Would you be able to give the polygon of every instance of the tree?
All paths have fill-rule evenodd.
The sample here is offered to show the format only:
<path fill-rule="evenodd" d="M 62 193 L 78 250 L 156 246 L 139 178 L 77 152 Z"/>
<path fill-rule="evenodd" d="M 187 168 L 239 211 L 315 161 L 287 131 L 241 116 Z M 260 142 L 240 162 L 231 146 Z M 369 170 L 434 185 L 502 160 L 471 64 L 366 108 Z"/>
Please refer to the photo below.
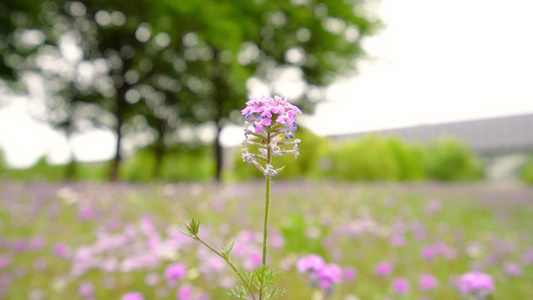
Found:
<path fill-rule="evenodd" d="M 61 49 L 61 39 L 70 35 L 82 53 L 80 61 L 90 68 L 102 67 L 102 72 L 92 76 L 86 86 L 80 85 L 79 78 L 62 78 L 64 84 L 57 92 L 62 100 L 58 108 L 64 110 L 65 122 L 70 127 L 88 104 L 99 108 L 100 123 L 117 133 L 116 153 L 110 173 L 110 178 L 117 179 L 124 134 L 135 137 L 138 123 L 152 137 L 143 143 L 151 143 L 157 157 L 161 158 L 169 144 L 183 141 L 173 138 L 183 125 L 190 124 L 213 123 L 215 128 L 215 178 L 220 179 L 222 168 L 222 148 L 220 142 L 220 133 L 226 124 L 242 120 L 236 110 L 241 109 L 247 93 L 246 83 L 252 76 L 270 86 L 273 92 L 279 93 L 276 81 L 281 73 L 292 72 L 301 91 L 295 100 L 306 112 L 311 112 L 319 97 L 317 91 L 340 75 L 353 70 L 354 60 L 362 56 L 361 40 L 379 27 L 379 22 L 368 15 L 362 0 L 349 1 L 333 0 L 326 2 L 299 0 L 239 1 L 230 3 L 216 0 L 194 1 L 136 1 L 134 5 L 127 1 L 85 0 L 81 3 L 58 0 L 41 3 L 34 0 L 21 1 L 9 0 L 4 6 L 11 16 L 1 15 L 7 33 L 0 36 L 12 49 L 4 57 L 3 74 L 24 69 L 25 65 L 14 62 L 24 61 L 30 64 L 38 58 L 16 48 L 19 24 L 13 21 L 13 12 L 32 16 L 29 27 L 38 29 L 45 37 L 40 47 L 33 47 L 37 56 L 41 49 Z"/>
<path fill-rule="evenodd" d="M 173 78 L 177 72 L 174 64 L 168 62 L 176 57 L 174 49 L 179 49 L 178 38 L 171 39 L 164 29 L 182 34 L 183 28 L 176 18 L 167 16 L 169 10 L 149 1 L 141 1 L 132 6 L 126 1 L 111 2 L 94 0 L 79 2 L 58 1 L 47 1 L 42 7 L 37 0 L 23 7 L 16 1 L 5 3 L 10 15 L 1 15 L 6 24 L 5 44 L 12 48 L 13 54 L 6 54 L 4 74 L 20 80 L 24 72 L 36 72 L 48 82 L 53 82 L 57 88 L 49 91 L 49 96 L 47 120 L 57 128 L 62 128 L 67 136 L 79 130 L 77 124 L 88 119 L 93 126 L 102 125 L 113 130 L 117 134 L 116 152 L 110 172 L 110 179 L 117 179 L 120 164 L 123 133 L 135 116 L 145 115 L 147 122 L 156 132 L 155 140 L 158 157 L 161 157 L 163 135 L 176 128 L 179 120 L 176 112 L 186 113 L 188 105 L 176 99 L 187 94 L 186 90 L 178 95 L 181 85 Z M 67 64 L 70 72 L 48 68 L 36 62 L 49 58 L 59 62 L 62 58 L 62 48 L 65 37 L 70 39 L 70 47 L 81 52 L 78 59 Z M 42 34 L 42 41 L 31 48 L 37 51 L 29 52 L 19 47 L 21 26 L 13 16 L 22 16 L 33 21 L 25 24 Z M 88 104 L 98 107 L 97 113 L 88 118 L 82 118 L 87 112 Z M 25 63 L 10 63 L 12 56 Z M 136 130 L 135 126 L 129 126 L 130 132 Z M 82 63 L 85 70 L 79 70 Z M 89 74 L 82 78 L 84 71 Z M 32 8 L 37 8 L 34 14 Z"/>
<path fill-rule="evenodd" d="M 246 93 L 245 82 L 251 76 L 255 76 L 268 83 L 273 83 L 283 70 L 291 70 L 300 75 L 299 81 L 308 92 L 303 92 L 298 99 L 293 99 L 307 112 L 312 111 L 317 99 L 313 95 L 321 87 L 331 82 L 341 74 L 345 74 L 353 69 L 355 59 L 361 57 L 364 53 L 361 47 L 361 41 L 364 37 L 373 33 L 379 26 L 379 22 L 368 16 L 362 1 L 343 1 L 339 0 L 324 2 L 299 0 L 295 1 L 272 0 L 268 1 L 242 1 L 231 3 L 212 0 L 198 2 L 192 1 L 183 2 L 167 0 L 181 16 L 189 16 L 194 15 L 196 20 L 190 28 L 214 54 L 211 62 L 211 70 L 205 77 L 211 85 L 209 96 L 209 117 L 216 125 L 215 153 L 217 164 L 215 178 L 220 179 L 222 167 L 222 148 L 220 144 L 220 132 L 234 111 L 242 108 Z M 273 91 L 278 92 L 274 86 Z"/>

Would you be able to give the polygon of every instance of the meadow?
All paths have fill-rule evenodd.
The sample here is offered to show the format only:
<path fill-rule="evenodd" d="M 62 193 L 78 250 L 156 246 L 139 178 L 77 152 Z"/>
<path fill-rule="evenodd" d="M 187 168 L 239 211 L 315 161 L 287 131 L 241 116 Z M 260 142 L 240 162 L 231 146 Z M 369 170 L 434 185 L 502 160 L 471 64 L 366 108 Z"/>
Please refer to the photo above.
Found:
<path fill-rule="evenodd" d="M 260 267 L 264 181 L 222 185 L 202 183 L 155 184 L 105 183 L 27 183 L 3 180 L 0 184 L 0 299 L 120 299 L 133 291 L 148 299 L 229 299 L 226 290 L 239 283 L 224 261 L 178 231 L 192 218 L 201 220 L 200 235 L 214 245 L 231 240 L 235 242 L 231 260 L 244 269 L 251 270 Z M 456 285 L 457 277 L 470 271 L 481 271 L 493 277 L 495 288 L 492 299 L 533 299 L 533 187 L 484 183 L 364 183 L 276 180 L 272 183 L 269 246 L 269 261 L 272 267 L 283 272 L 277 283 L 288 291 L 279 299 L 324 299 L 319 287 L 310 286 L 307 276 L 299 273 L 296 266 L 299 259 L 312 254 L 320 255 L 328 263 L 336 264 L 342 271 L 342 278 L 328 299 L 350 300 L 395 299 L 462 299 Z M 400 295 L 394 287 L 401 280 L 406 294 Z"/>

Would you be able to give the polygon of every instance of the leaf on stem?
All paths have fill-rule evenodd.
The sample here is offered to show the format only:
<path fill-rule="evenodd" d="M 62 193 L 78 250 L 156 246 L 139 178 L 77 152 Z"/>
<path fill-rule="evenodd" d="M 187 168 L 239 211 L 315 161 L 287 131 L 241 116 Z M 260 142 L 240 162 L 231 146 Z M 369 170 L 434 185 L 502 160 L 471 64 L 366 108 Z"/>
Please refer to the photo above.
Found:
<path fill-rule="evenodd" d="M 236 286 L 236 287 L 230 290 L 229 295 L 238 299 L 249 299 L 248 296 L 248 294 L 245 287 L 243 286 Z"/>
<path fill-rule="evenodd" d="M 231 242 L 227 242 L 222 244 L 222 254 L 227 261 L 230 261 L 230 254 L 233 248 L 234 244 L 234 243 L 232 240 Z"/>
<path fill-rule="evenodd" d="M 186 232 L 178 228 L 177 228 L 181 233 L 194 239 L 198 239 L 198 235 L 200 224 L 200 222 L 195 220 L 196 219 L 192 219 L 190 223 L 185 225 L 187 226 L 186 227 L 188 232 Z"/>

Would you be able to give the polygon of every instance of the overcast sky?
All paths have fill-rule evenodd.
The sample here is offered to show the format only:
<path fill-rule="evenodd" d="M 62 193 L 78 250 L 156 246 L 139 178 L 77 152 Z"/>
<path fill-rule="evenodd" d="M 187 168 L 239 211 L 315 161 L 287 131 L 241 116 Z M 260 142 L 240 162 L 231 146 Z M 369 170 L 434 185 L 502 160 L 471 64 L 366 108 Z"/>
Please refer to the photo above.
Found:
<path fill-rule="evenodd" d="M 531 37 L 533 1 L 519 0 L 496 1 L 492 0 L 382 0 L 377 13 L 387 26 L 380 34 L 365 41 L 364 46 L 372 58 L 359 64 L 359 77 L 341 79 L 327 90 L 326 102 L 318 106 L 314 116 L 305 118 L 302 123 L 320 135 L 373 130 L 378 129 L 527 113 L 533 112 L 533 42 Z M 0 144 L 10 165 L 21 167 L 29 166 L 45 153 L 51 162 L 60 163 L 68 159 L 67 141 L 51 129 L 32 121 L 26 112 L 27 106 L 23 98 L 0 110 Z M 72 140 L 76 158 L 83 161 L 109 159 L 113 154 L 114 135 L 109 132 L 94 132 Z M 223 140 L 226 145 L 238 143 L 242 137 L 242 128 L 231 127 L 224 131 Z"/>

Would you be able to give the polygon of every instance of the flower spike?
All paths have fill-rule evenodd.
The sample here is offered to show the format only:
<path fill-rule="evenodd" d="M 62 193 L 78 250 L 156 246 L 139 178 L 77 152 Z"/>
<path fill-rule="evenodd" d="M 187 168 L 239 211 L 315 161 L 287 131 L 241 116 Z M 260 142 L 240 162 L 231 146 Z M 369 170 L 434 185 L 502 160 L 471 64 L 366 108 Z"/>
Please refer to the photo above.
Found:
<path fill-rule="evenodd" d="M 300 109 L 278 96 L 271 97 L 262 96 L 260 97 L 250 97 L 250 100 L 246 102 L 247 107 L 240 111 L 245 117 L 245 124 L 242 160 L 250 165 L 253 164 L 268 178 L 276 177 L 283 168 L 275 169 L 271 164 L 272 157 L 288 154 L 294 154 L 296 159 L 299 154 L 298 143 L 302 142 L 298 139 L 288 141 L 295 138 L 294 133 L 297 129 L 297 124 L 295 119 L 296 115 L 302 113 Z M 250 153 L 248 145 L 258 146 L 259 154 Z M 259 142 L 249 140 L 250 136 L 261 139 Z M 266 162 L 264 166 L 255 160 L 259 158 L 264 162 Z M 283 143 L 280 134 L 284 136 L 285 140 Z M 284 147 L 292 147 L 287 149 Z"/>

